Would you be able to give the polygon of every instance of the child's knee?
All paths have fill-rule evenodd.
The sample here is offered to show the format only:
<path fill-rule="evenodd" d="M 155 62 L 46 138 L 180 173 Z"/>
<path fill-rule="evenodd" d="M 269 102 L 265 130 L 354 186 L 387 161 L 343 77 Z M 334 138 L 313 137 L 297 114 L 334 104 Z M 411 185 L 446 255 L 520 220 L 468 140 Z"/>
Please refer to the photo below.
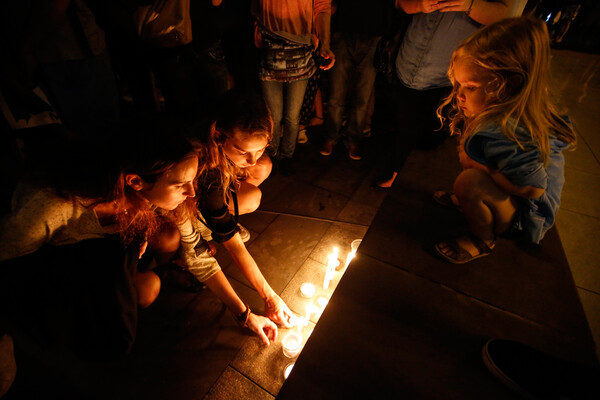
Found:
<path fill-rule="evenodd" d="M 455 180 L 453 189 L 456 196 L 460 199 L 464 200 L 478 198 L 481 194 L 481 189 L 483 184 L 482 180 L 491 178 L 484 172 L 474 168 L 463 170 Z"/>

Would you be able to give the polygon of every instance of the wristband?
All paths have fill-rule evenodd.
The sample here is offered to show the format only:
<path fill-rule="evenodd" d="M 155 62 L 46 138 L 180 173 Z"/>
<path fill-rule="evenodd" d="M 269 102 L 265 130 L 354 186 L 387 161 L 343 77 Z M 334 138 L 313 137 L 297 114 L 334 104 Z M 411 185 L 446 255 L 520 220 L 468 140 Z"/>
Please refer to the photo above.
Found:
<path fill-rule="evenodd" d="M 238 324 L 242 327 L 246 327 L 249 316 L 251 312 L 251 311 L 248 304 L 245 304 L 246 308 L 245 311 L 238 315 L 234 316 Z"/>

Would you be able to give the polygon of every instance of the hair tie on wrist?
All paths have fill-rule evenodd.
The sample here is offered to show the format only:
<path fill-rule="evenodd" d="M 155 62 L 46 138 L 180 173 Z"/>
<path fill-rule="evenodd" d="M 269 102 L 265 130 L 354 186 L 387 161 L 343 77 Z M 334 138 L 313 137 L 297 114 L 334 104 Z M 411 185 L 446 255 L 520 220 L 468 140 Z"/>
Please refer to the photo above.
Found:
<path fill-rule="evenodd" d="M 245 311 L 240 314 L 236 316 L 234 316 L 238 324 L 242 327 L 246 327 L 249 316 L 251 312 L 251 311 L 248 304 L 245 304 L 246 307 Z"/>

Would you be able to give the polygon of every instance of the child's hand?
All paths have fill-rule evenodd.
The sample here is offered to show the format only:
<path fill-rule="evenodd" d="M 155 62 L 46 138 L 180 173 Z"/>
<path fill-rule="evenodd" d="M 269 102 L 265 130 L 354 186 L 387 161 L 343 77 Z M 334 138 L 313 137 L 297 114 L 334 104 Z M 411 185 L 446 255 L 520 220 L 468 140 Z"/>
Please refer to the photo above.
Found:
<path fill-rule="evenodd" d="M 259 336 L 259 337 L 266 346 L 270 346 L 270 341 L 275 341 L 277 337 L 277 327 L 272 321 L 265 317 L 250 313 L 246 325 L 250 329 Z"/>

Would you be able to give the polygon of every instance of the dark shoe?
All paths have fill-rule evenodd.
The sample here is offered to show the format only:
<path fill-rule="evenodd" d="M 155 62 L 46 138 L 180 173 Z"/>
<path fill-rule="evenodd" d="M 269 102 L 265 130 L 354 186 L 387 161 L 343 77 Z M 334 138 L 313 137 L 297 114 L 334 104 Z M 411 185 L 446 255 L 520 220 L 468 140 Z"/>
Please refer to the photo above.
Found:
<path fill-rule="evenodd" d="M 349 144 L 348 146 L 348 150 L 349 158 L 357 161 L 362 159 L 362 158 L 358 145 L 354 144 Z"/>
<path fill-rule="evenodd" d="M 279 162 L 279 170 L 282 176 L 291 176 L 295 174 L 296 173 L 295 169 L 293 165 L 293 159 L 291 158 L 282 158 Z"/>
<path fill-rule="evenodd" d="M 335 143 L 333 141 L 327 140 L 326 140 L 322 146 L 320 150 L 320 154 L 324 156 L 329 156 L 332 154 Z"/>
<path fill-rule="evenodd" d="M 492 374 L 505 385 L 525 398 L 538 399 L 595 399 L 600 398 L 599 374 L 598 367 L 584 365 L 567 362 L 536 350 L 523 344 L 509 340 L 491 339 L 482 347 L 482 357 L 485 365 Z"/>

